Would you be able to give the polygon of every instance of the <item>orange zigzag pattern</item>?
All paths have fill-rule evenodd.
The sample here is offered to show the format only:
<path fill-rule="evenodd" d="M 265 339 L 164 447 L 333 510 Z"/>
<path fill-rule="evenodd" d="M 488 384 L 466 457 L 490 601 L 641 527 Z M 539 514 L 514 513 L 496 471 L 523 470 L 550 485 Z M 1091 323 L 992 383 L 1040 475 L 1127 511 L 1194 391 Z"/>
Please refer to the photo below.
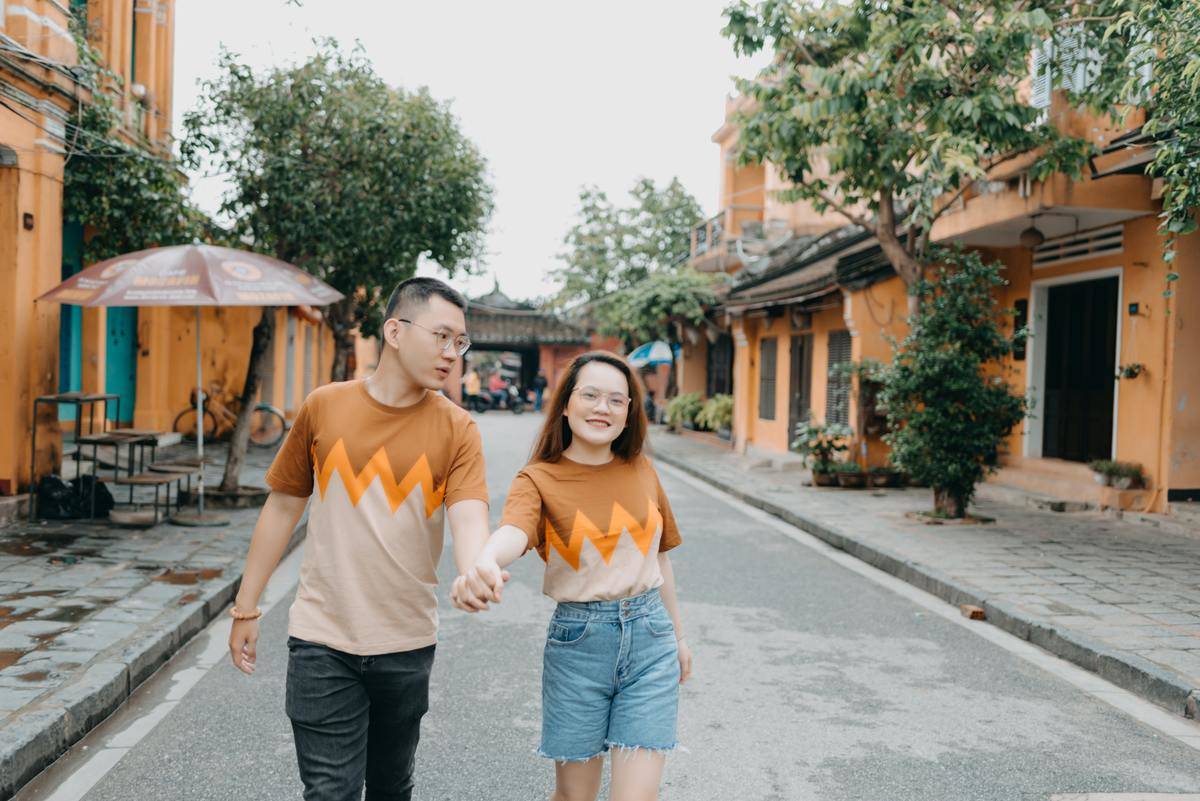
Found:
<path fill-rule="evenodd" d="M 575 521 L 568 538 L 565 542 L 547 519 L 545 523 L 546 539 L 574 570 L 578 571 L 584 539 L 590 540 L 600 553 L 605 564 L 609 563 L 623 531 L 628 531 L 642 554 L 647 556 L 654 537 L 662 523 L 662 517 L 653 499 L 648 499 L 648 510 L 646 523 L 642 525 L 618 503 L 614 502 L 608 530 L 603 532 L 581 511 L 577 511 Z"/>
<path fill-rule="evenodd" d="M 394 513 L 418 484 L 423 485 L 425 510 L 428 519 L 443 503 L 446 489 L 445 484 L 435 488 L 431 469 L 425 454 L 421 455 L 401 481 L 397 482 L 384 448 L 378 450 L 359 473 L 355 473 L 342 439 L 338 439 L 327 455 L 323 464 L 318 463 L 314 447 L 312 455 L 317 474 L 317 480 L 322 500 L 334 471 L 338 473 L 353 505 L 356 506 L 370 484 L 378 477 L 388 500 L 391 512 Z"/>

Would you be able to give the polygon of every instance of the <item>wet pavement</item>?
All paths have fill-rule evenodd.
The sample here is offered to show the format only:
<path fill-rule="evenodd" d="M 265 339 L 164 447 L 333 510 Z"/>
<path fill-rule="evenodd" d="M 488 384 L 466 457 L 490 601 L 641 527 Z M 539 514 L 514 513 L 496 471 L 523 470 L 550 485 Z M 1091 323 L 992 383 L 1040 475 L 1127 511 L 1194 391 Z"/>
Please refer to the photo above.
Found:
<path fill-rule="evenodd" d="M 258 510 L 224 511 L 231 524 L 218 528 L 185 528 L 163 523 L 148 529 L 113 528 L 104 521 L 26 521 L 0 529 L 0 728 L 17 739 L 35 734 L 39 720 L 57 724 L 59 709 L 80 714 L 79 699 L 90 694 L 98 666 L 123 665 L 126 672 L 110 683 L 119 694 L 138 684 L 185 639 L 221 610 L 239 575 Z M 271 453 L 252 451 L 242 480 L 246 483 L 261 483 Z M 208 476 L 209 484 L 217 482 L 223 455 L 217 450 Z M 189 448 L 179 446 L 163 453 L 163 457 L 190 455 Z M 9 767 L 11 739 L 0 754 L 0 767 Z M 82 720 L 62 724 L 70 742 L 70 731 L 82 728 Z M 102 714 L 114 702 L 110 700 L 86 714 Z"/>

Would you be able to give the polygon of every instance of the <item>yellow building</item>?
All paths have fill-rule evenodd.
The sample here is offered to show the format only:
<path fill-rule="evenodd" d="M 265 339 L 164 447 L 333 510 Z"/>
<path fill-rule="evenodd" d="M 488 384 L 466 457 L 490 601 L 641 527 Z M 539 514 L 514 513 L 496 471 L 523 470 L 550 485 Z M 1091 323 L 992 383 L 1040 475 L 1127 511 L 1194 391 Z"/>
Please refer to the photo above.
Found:
<path fill-rule="evenodd" d="M 85 234 L 77 225 L 62 223 L 63 163 L 72 139 L 71 116 L 85 92 L 70 69 L 78 60 L 71 26 L 78 25 L 120 81 L 116 101 L 123 118 L 122 136 L 148 150 L 169 155 L 173 142 L 171 133 L 175 0 L 12 0 L 0 3 L 0 30 L 10 43 L 0 58 L 0 268 L 6 292 L 0 294 L 0 358 L 10 368 L 0 372 L 0 496 L 24 492 L 30 481 L 31 417 L 34 397 L 68 391 L 107 392 L 121 396 L 121 420 L 110 410 L 112 421 L 166 432 L 188 404 L 195 381 L 194 311 L 189 308 L 84 308 L 34 303 L 36 298 L 82 268 L 81 252 Z M 332 358 L 332 337 L 316 311 L 278 310 L 275 349 L 260 397 L 294 414 L 307 392 L 328 379 Z M 233 394 L 240 392 L 249 357 L 251 332 L 262 311 L 258 308 L 204 309 L 204 378 Z M 39 474 L 60 464 L 63 445 L 57 431 L 73 429 L 74 410 L 63 406 L 59 418 L 38 420 Z"/>
<path fill-rule="evenodd" d="M 1034 336 L 1004 367 L 1004 375 L 1030 399 L 1031 414 L 1009 439 L 1002 469 L 992 480 L 1033 491 L 1123 508 L 1164 512 L 1169 502 L 1200 498 L 1200 372 L 1186 354 L 1200 352 L 1200 288 L 1188 277 L 1200 273 L 1200 235 L 1181 240 L 1175 269 L 1184 276 L 1169 299 L 1156 215 L 1160 190 L 1143 172 L 1152 144 L 1140 140 L 1140 118 L 1133 114 L 1120 130 L 1070 109 L 1056 96 L 1050 117 L 1063 129 L 1094 140 L 1102 153 L 1078 182 L 1059 175 L 1040 183 L 1029 177 L 1030 160 L 1012 162 L 978 186 L 936 224 L 933 241 L 963 243 L 1002 263 L 1007 284 L 998 299 L 1029 322 Z M 775 453 L 787 451 L 797 422 L 810 418 L 848 423 L 861 434 L 855 456 L 871 465 L 886 461 L 887 449 L 878 438 L 882 421 L 860 406 L 851 380 L 829 370 L 834 363 L 891 359 L 890 338 L 905 335 L 906 290 L 869 234 L 802 206 L 773 206 L 770 166 L 734 167 L 735 133 L 727 123 L 714 137 L 722 151 L 722 235 L 712 248 L 711 220 L 694 233 L 692 264 L 699 269 L 735 272 L 735 283 L 711 317 L 732 337 L 733 357 L 728 372 L 735 394 L 734 445 L 739 449 Z M 1085 462 L 1100 457 L 1140 463 L 1147 477 L 1146 490 L 1118 493 L 1093 483 Z M 684 352 L 683 390 L 704 391 L 713 384 L 710 331 Z"/>

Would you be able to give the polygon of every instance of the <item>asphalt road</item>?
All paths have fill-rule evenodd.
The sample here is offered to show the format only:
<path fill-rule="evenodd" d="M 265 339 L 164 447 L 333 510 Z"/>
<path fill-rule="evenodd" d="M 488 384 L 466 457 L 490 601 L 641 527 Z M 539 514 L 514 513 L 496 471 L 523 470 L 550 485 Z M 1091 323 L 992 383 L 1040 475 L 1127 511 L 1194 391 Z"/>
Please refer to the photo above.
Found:
<path fill-rule="evenodd" d="M 663 482 L 676 511 L 685 542 L 673 555 L 696 666 L 681 699 L 681 749 L 669 761 L 662 798 L 674 801 L 963 801 L 1045 799 L 1056 793 L 1200 792 L 1200 753 L 926 608 L 825 558 L 723 499 L 663 468 Z M 517 564 L 502 607 L 471 617 L 445 604 L 445 589 L 454 572 L 448 542 L 443 565 L 443 613 L 430 708 L 419 753 L 417 798 L 461 801 L 546 799 L 551 786 L 552 766 L 534 755 L 540 718 L 540 660 L 551 603 L 540 593 L 541 561 L 531 554 Z M 67 768 L 93 761 L 89 801 L 144 799 L 292 799 L 301 797 L 289 727 L 283 708 L 287 597 L 265 616 L 257 675 L 246 678 L 220 659 L 157 722 L 126 713 L 119 736 L 111 723 L 63 760 Z M 509 481 L 524 460 L 539 418 L 491 412 L 480 417 L 496 518 Z M 80 797 L 52 772 L 20 800 Z M 108 759 L 92 758 L 120 736 L 133 745 Z M 152 693 L 171 692 L 163 678 Z"/>

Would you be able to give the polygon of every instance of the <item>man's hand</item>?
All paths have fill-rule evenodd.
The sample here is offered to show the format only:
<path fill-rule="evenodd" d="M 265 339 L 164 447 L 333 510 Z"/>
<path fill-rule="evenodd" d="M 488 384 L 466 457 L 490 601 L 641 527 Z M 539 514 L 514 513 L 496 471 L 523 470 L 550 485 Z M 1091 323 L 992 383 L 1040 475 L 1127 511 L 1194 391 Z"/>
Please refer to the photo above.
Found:
<path fill-rule="evenodd" d="M 249 675 L 254 672 L 256 663 L 256 647 L 259 636 L 259 621 L 255 620 L 234 620 L 232 627 L 229 644 L 231 658 L 235 667 Z"/>
<path fill-rule="evenodd" d="M 496 561 L 482 556 L 471 570 L 455 579 L 451 592 L 452 604 L 465 612 L 487 611 L 489 602 L 498 604 L 501 600 L 503 587 L 510 577 L 509 573 L 501 569 Z"/>

